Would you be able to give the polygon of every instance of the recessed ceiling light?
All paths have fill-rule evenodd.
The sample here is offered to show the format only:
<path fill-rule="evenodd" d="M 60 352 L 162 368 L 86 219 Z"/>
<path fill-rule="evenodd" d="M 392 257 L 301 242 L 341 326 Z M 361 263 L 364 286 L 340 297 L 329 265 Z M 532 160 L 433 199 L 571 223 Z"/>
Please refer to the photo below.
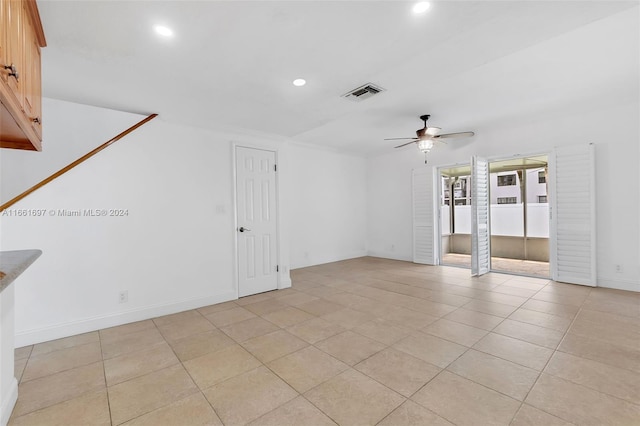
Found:
<path fill-rule="evenodd" d="M 413 12 L 416 14 L 420 14 L 426 12 L 430 7 L 431 6 L 429 2 L 420 2 L 415 4 L 413 8 Z"/>
<path fill-rule="evenodd" d="M 159 25 L 155 25 L 154 28 L 155 32 L 159 35 L 165 37 L 172 37 L 174 34 L 173 30 L 165 26 Z"/>
<path fill-rule="evenodd" d="M 306 80 L 300 78 L 293 80 L 293 85 L 298 86 L 304 86 L 306 84 Z"/>

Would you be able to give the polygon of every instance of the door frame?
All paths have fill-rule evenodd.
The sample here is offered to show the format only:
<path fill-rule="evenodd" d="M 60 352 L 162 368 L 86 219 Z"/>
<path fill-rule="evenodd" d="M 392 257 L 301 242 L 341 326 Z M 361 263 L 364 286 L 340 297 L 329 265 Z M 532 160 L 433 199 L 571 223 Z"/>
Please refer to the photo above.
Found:
<path fill-rule="evenodd" d="M 551 219 L 552 209 L 555 204 L 555 175 L 551 168 L 555 163 L 555 158 L 554 149 L 541 152 L 540 151 L 521 154 L 514 154 L 509 156 L 505 155 L 499 155 L 490 157 L 486 157 L 489 165 L 489 170 L 492 162 L 501 161 L 510 159 L 524 158 L 547 155 L 547 165 L 548 169 L 547 180 L 547 201 L 549 205 L 549 279 L 555 279 L 554 274 L 556 259 L 553 255 L 556 245 L 556 232 Z M 508 272 L 509 275 L 517 275 L 538 278 L 537 277 L 521 273 Z M 490 272 L 505 273 L 505 271 L 496 271 L 492 269 L 490 261 Z M 489 236 L 491 236 L 490 217 L 489 219 Z M 491 196 L 489 185 L 489 200 Z"/>
<path fill-rule="evenodd" d="M 239 273 L 238 269 L 239 265 L 238 256 L 238 208 L 237 185 L 237 157 L 236 152 L 238 147 L 273 152 L 275 155 L 275 162 L 280 168 L 280 152 L 279 148 L 270 144 L 264 144 L 231 142 L 232 182 L 233 210 L 233 279 L 235 299 L 239 299 Z M 275 178 L 276 210 L 276 261 L 279 266 L 279 270 L 276 274 L 277 280 L 277 290 L 291 286 L 290 279 L 287 286 L 282 278 L 282 274 L 286 272 L 288 277 L 288 266 L 285 271 L 281 261 L 282 257 L 282 251 L 281 242 L 283 241 L 282 236 L 281 215 L 280 213 L 282 205 L 280 186 L 280 170 L 277 170 Z"/>
<path fill-rule="evenodd" d="M 458 162 L 435 166 L 434 167 L 436 174 L 436 178 L 438 181 L 436 185 L 437 189 L 434 191 L 435 201 L 433 202 L 437 203 L 437 238 L 436 238 L 438 258 L 438 265 L 452 267 L 456 267 L 464 269 L 472 269 L 464 266 L 452 265 L 442 265 L 442 259 L 443 255 L 442 250 L 442 206 L 440 205 L 440 201 L 443 195 L 442 192 L 442 187 L 440 179 L 442 175 L 441 170 L 443 169 L 468 165 L 470 166 L 470 162 Z"/>

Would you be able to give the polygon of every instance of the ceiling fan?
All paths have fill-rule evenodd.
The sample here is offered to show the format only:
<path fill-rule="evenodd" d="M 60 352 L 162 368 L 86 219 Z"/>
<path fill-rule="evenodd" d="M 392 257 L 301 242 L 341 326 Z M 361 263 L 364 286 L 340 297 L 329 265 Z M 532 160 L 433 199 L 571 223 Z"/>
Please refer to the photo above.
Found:
<path fill-rule="evenodd" d="M 383 140 L 405 140 L 410 139 L 410 141 L 395 147 L 395 148 L 399 148 L 415 143 L 422 152 L 425 153 L 425 164 L 426 162 L 426 154 L 432 149 L 434 142 L 447 143 L 441 139 L 443 139 L 474 136 L 474 132 L 469 131 L 443 134 L 438 133 L 442 130 L 437 127 L 428 127 L 426 123 L 430 116 L 431 115 L 423 115 L 419 117 L 424 123 L 424 127 L 416 131 L 417 137 L 407 138 L 388 138 Z"/>

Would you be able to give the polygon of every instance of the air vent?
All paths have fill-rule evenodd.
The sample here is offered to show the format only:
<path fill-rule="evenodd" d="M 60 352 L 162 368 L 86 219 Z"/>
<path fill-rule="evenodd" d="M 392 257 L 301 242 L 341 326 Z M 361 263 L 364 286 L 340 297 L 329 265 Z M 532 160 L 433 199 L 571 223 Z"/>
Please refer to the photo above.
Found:
<path fill-rule="evenodd" d="M 371 83 L 368 83 L 353 90 L 343 95 L 343 97 L 355 101 L 362 101 L 371 97 L 386 90 Z"/>

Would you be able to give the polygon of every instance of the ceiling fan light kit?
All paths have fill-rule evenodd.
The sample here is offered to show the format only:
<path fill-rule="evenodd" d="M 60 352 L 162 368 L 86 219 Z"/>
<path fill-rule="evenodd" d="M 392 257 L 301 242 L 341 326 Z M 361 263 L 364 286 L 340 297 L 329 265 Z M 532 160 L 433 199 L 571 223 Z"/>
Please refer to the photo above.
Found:
<path fill-rule="evenodd" d="M 430 116 L 427 114 L 419 116 L 424 124 L 423 128 L 416 130 L 416 137 L 410 138 L 389 138 L 384 140 L 405 140 L 409 139 L 411 141 L 397 146 L 394 148 L 400 148 L 415 143 L 420 151 L 425 154 L 425 165 L 427 162 L 426 154 L 433 148 L 435 142 L 446 144 L 442 139 L 465 137 L 469 137 L 474 136 L 474 132 L 469 131 L 444 134 L 439 134 L 441 128 L 437 127 L 428 127 L 426 123 Z"/>

